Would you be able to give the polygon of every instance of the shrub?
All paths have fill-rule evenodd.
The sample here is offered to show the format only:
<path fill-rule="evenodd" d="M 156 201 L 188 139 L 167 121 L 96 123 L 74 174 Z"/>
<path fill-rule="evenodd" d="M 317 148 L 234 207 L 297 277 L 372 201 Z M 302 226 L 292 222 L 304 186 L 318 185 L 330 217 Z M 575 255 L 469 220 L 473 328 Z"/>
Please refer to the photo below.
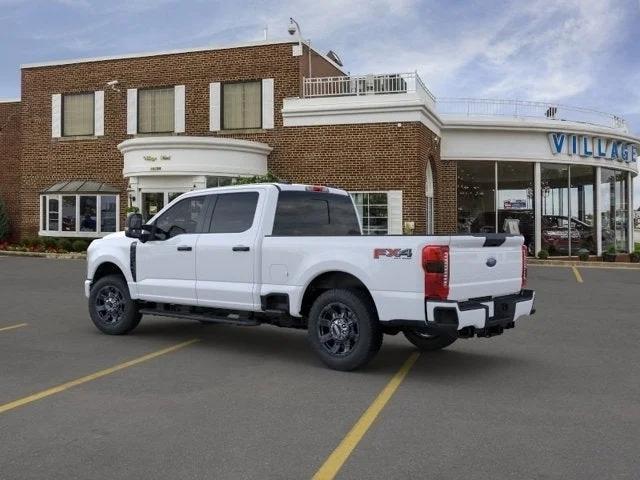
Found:
<path fill-rule="evenodd" d="M 84 252 L 87 250 L 89 243 L 85 240 L 79 239 L 72 242 L 72 250 L 76 252 Z"/>
<path fill-rule="evenodd" d="M 544 260 L 548 258 L 549 257 L 549 253 L 548 251 L 543 249 L 538 252 L 538 258 Z"/>
<path fill-rule="evenodd" d="M 261 175 L 250 177 L 243 177 L 237 178 L 235 184 L 240 185 L 260 183 L 277 183 L 282 181 L 270 172 L 265 175 Z"/>
<path fill-rule="evenodd" d="M 58 247 L 63 250 L 68 252 L 72 251 L 72 244 L 71 240 L 66 238 L 63 238 L 58 241 Z"/>
<path fill-rule="evenodd" d="M 58 241 L 56 238 L 52 237 L 40 237 L 41 242 L 44 247 L 48 249 L 54 249 L 58 247 Z"/>
<path fill-rule="evenodd" d="M 26 237 L 21 241 L 21 245 L 27 249 L 31 248 L 35 248 L 41 245 L 42 245 L 41 241 L 39 237 Z"/>
<path fill-rule="evenodd" d="M 577 251 L 578 257 L 581 261 L 588 261 L 589 259 L 589 251 L 586 249 L 581 249 Z"/>
<path fill-rule="evenodd" d="M 10 228 L 8 214 L 6 210 L 6 207 L 2 198 L 0 198 L 0 242 L 8 239 L 10 232 Z"/>
<path fill-rule="evenodd" d="M 607 249 L 606 253 L 611 254 L 616 254 L 616 250 L 615 245 L 609 245 Z"/>

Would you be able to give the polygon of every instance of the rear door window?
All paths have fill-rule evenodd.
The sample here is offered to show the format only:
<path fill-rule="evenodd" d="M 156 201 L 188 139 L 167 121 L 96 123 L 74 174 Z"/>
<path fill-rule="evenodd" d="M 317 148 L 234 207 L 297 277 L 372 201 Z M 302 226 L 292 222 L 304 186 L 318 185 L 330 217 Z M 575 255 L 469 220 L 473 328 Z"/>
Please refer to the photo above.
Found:
<path fill-rule="evenodd" d="M 360 235 L 359 223 L 350 197 L 343 195 L 311 192 L 293 191 L 282 191 L 279 195 L 273 230 L 273 236 L 333 236 Z"/>
<path fill-rule="evenodd" d="M 226 193 L 216 194 L 212 200 L 214 202 L 213 213 L 209 229 L 209 233 L 240 233 L 250 229 L 253 224 L 259 195 L 257 192 L 236 192 L 234 193 Z"/>

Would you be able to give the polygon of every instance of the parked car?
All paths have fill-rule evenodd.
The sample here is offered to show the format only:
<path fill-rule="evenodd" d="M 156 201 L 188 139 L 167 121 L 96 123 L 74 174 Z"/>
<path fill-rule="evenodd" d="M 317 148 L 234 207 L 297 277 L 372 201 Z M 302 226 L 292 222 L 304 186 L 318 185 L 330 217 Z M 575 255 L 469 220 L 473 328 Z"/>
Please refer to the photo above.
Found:
<path fill-rule="evenodd" d="M 119 335 L 133 331 L 144 314 L 187 318 L 201 321 L 243 325 L 267 324 L 307 329 L 311 346 L 326 365 L 338 370 L 351 370 L 365 365 L 381 347 L 383 335 L 403 332 L 407 339 L 422 350 L 442 349 L 462 337 L 490 337 L 513 327 L 518 319 L 533 312 L 534 292 L 526 289 L 526 255 L 522 236 L 501 234 L 449 236 L 363 236 L 353 201 L 345 191 L 318 186 L 263 184 L 209 189 L 182 194 L 143 226 L 140 214 L 129 215 L 126 233 L 114 233 L 92 243 L 88 250 L 85 289 L 92 321 L 103 333 Z"/>
<path fill-rule="evenodd" d="M 542 215 L 542 245 L 552 254 L 556 253 L 565 254 L 569 254 L 569 231 L 571 238 L 571 252 L 574 253 L 580 249 L 585 248 L 591 251 L 595 251 L 596 247 L 593 227 L 585 222 L 572 217 L 557 215 Z M 607 233 L 603 231 L 603 237 L 606 237 Z M 569 223 L 571 227 L 569 230 Z"/>
<path fill-rule="evenodd" d="M 520 234 L 524 237 L 524 243 L 530 255 L 535 255 L 535 222 L 533 210 L 498 210 L 498 227 L 501 232 L 505 229 L 505 220 L 516 220 L 517 222 Z M 485 212 L 472 220 L 470 227 L 471 232 L 490 233 L 495 232 L 495 212 Z"/>

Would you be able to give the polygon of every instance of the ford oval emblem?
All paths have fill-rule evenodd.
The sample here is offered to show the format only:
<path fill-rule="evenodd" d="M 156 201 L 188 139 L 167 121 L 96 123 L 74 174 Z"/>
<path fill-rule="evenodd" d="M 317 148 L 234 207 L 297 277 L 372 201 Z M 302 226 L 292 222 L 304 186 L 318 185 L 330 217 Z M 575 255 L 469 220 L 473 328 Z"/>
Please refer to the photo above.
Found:
<path fill-rule="evenodd" d="M 486 261 L 486 265 L 489 267 L 493 267 L 497 264 L 497 260 L 495 258 L 491 257 L 489 257 Z"/>

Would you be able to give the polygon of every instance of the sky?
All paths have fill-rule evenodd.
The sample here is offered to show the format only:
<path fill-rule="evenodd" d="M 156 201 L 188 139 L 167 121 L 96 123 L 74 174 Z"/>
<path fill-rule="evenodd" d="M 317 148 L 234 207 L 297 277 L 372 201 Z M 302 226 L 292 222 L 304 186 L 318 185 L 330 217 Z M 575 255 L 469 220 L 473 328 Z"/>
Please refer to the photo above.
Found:
<path fill-rule="evenodd" d="M 269 39 L 285 39 L 290 15 L 299 22 L 303 36 L 322 52 L 332 49 L 340 55 L 348 71 L 354 74 L 417 71 L 430 90 L 438 97 L 473 97 L 546 101 L 593 108 L 625 117 L 632 133 L 640 134 L 640 0 L 528 0 L 524 1 L 468 0 L 291 0 L 269 1 L 154 0 L 0 0 L 0 98 L 20 97 L 19 64 L 41 61 L 195 47 L 262 40 L 267 26 Z M 635 187 L 636 209 L 640 204 L 640 184 L 637 180 Z"/>

